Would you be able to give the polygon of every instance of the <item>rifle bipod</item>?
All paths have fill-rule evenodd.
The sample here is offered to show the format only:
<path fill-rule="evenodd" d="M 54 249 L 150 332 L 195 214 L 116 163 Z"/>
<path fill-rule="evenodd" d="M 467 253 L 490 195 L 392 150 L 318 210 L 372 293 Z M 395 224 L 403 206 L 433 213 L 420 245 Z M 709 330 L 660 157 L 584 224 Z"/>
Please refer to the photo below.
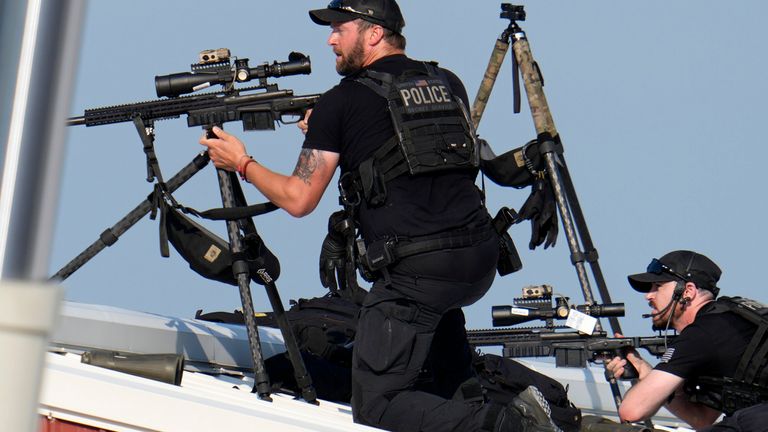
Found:
<path fill-rule="evenodd" d="M 592 291 L 584 262 L 589 263 L 603 303 L 612 303 L 598 260 L 598 254 L 590 236 L 563 153 L 563 146 L 552 117 L 543 88 L 543 80 L 539 66 L 534 59 L 525 33 L 516 21 L 524 21 L 526 16 L 523 6 L 502 3 L 500 18 L 509 19 L 510 23 L 497 40 L 494 47 L 481 84 L 472 107 L 472 121 L 477 129 L 505 56 L 511 44 L 513 49 L 513 81 L 515 93 L 514 111 L 519 113 L 518 69 L 522 78 L 537 135 L 540 151 L 546 165 L 547 176 L 553 191 L 570 251 L 570 259 L 576 270 L 585 303 L 592 305 L 596 304 Z M 606 373 L 606 378 L 610 384 L 617 410 L 622 400 L 621 393 L 614 377 Z M 608 317 L 609 323 L 613 333 L 622 333 L 618 318 Z M 595 331 L 602 330 L 599 319 Z"/>

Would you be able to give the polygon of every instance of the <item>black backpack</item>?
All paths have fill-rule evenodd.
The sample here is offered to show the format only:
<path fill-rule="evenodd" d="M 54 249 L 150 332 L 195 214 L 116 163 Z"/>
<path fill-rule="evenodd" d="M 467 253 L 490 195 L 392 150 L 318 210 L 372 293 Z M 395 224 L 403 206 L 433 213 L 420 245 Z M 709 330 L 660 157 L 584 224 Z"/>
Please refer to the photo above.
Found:
<path fill-rule="evenodd" d="M 514 397 L 529 386 L 534 385 L 544 396 L 551 407 L 551 417 L 555 424 L 565 432 L 579 432 L 581 424 L 581 412 L 568 400 L 567 391 L 558 381 L 533 370 L 512 359 L 506 358 L 491 354 L 477 354 L 473 360 L 473 366 L 483 390 L 485 398 L 495 402 L 505 404 L 511 402 Z"/>
<path fill-rule="evenodd" d="M 300 350 L 326 360 L 340 362 L 348 367 L 352 364 L 345 358 L 352 353 L 348 346 L 354 339 L 356 331 L 358 313 L 360 306 L 351 301 L 341 297 L 335 293 L 331 292 L 325 296 L 308 299 L 291 300 L 291 308 L 285 312 L 297 341 Z M 214 312 L 204 313 L 198 309 L 195 318 L 201 320 L 234 324 L 244 324 L 244 319 L 241 311 L 237 310 L 233 312 Z M 279 328 L 272 312 L 256 313 L 255 319 L 257 326 Z"/>

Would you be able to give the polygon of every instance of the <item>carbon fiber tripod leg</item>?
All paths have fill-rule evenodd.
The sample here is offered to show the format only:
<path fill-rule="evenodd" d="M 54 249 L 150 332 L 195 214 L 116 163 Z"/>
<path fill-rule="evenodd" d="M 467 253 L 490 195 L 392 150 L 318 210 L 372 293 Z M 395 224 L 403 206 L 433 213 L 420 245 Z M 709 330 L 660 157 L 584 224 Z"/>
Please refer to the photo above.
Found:
<path fill-rule="evenodd" d="M 308 403 L 317 404 L 316 394 L 310 377 L 300 353 L 297 341 L 288 320 L 276 286 L 274 281 L 279 274 L 270 274 L 268 266 L 257 269 L 254 281 L 259 282 L 264 286 L 277 323 L 282 335 L 289 359 L 293 367 L 295 380 L 301 391 L 301 397 Z M 244 242 L 245 255 L 250 257 L 255 255 L 246 250 L 254 245 L 253 238 L 259 238 L 255 225 L 250 217 L 236 221 L 247 238 L 251 238 L 251 242 Z M 243 190 L 232 172 L 230 176 L 235 204 L 243 207 L 247 205 Z M 250 265 L 246 270 L 250 271 Z"/>
<path fill-rule="evenodd" d="M 295 336 L 292 331 L 284 309 L 281 302 L 278 291 L 271 277 L 265 271 L 257 274 L 264 281 L 264 285 L 278 325 L 283 335 L 284 341 L 288 355 L 294 370 L 294 376 L 297 384 L 301 392 L 301 397 L 307 402 L 313 404 L 318 404 L 316 393 L 300 352 Z"/>
<path fill-rule="evenodd" d="M 255 227 L 251 219 L 243 219 L 238 221 L 228 221 L 228 231 L 230 235 L 230 247 L 234 258 L 233 269 L 237 278 L 243 302 L 243 311 L 249 335 L 249 341 L 253 355 L 259 358 L 263 365 L 249 287 L 250 277 L 250 267 L 244 257 L 248 255 L 238 224 L 242 222 L 242 231 L 248 234 L 257 235 Z M 281 331 L 288 355 L 294 370 L 294 374 L 297 384 L 301 390 L 301 396 L 308 403 L 317 404 L 316 394 L 311 379 L 301 356 L 296 339 L 292 331 L 272 276 L 266 268 L 260 268 L 255 275 L 262 281 L 279 327 Z M 225 208 L 238 205 L 245 206 L 245 198 L 234 173 L 218 171 L 220 185 L 222 192 L 223 203 Z M 259 370 L 255 368 L 257 377 L 255 390 L 261 397 L 264 390 L 269 391 L 268 377 L 264 371 L 264 376 L 259 377 Z M 251 327 L 255 337 L 251 337 Z"/>
<path fill-rule="evenodd" d="M 256 325 L 250 286 L 249 265 L 243 257 L 244 247 L 242 238 L 236 221 L 227 221 L 227 229 L 231 252 L 233 257 L 233 272 L 238 284 L 251 356 L 254 368 L 254 387 L 252 392 L 257 393 L 259 398 L 263 400 L 271 401 L 269 378 L 266 371 L 261 351 L 258 329 Z M 232 174 L 222 169 L 217 169 L 217 173 L 222 200 L 223 208 L 231 208 L 236 206 L 232 183 Z"/>

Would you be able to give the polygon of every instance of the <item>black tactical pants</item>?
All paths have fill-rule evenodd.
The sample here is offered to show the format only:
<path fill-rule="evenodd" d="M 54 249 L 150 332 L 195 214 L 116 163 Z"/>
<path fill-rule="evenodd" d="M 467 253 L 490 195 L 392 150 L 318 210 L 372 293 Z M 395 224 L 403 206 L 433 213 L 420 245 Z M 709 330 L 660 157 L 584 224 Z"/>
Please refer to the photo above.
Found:
<path fill-rule="evenodd" d="M 471 352 L 466 340 L 463 315 L 460 308 L 472 304 L 485 294 L 493 281 L 498 253 L 498 238 L 494 238 L 472 247 L 427 253 L 407 258 L 390 269 L 391 283 L 387 285 L 383 279 L 375 282 L 365 301 L 359 317 L 352 367 L 352 404 L 355 421 L 393 431 L 478 431 L 484 421 L 487 407 L 448 399 L 471 374 Z M 430 369 L 426 380 L 424 370 Z"/>
<path fill-rule="evenodd" d="M 736 411 L 732 416 L 726 417 L 720 422 L 702 430 L 708 432 L 768 432 L 768 402 L 753 406 Z"/>

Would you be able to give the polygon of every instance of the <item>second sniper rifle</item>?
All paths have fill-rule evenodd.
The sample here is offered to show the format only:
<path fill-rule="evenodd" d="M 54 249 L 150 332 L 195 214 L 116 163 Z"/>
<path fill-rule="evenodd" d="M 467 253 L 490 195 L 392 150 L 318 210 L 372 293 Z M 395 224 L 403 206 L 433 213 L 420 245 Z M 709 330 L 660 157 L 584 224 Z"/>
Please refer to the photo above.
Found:
<path fill-rule="evenodd" d="M 624 306 L 621 302 L 613 304 L 568 306 L 566 297 L 557 298 L 554 307 L 552 303 L 551 290 L 534 289 L 535 295 L 526 295 L 525 291 L 531 291 L 532 286 L 524 289 L 523 297 L 514 299 L 514 306 L 492 306 L 493 327 L 519 324 L 536 319 L 546 320 L 545 326 L 536 327 L 510 327 L 467 331 L 469 343 L 474 346 L 503 346 L 503 357 L 513 358 L 524 357 L 555 357 L 557 367 L 586 367 L 588 362 L 597 362 L 606 361 L 616 356 L 625 356 L 627 350 L 633 348 L 641 348 L 658 357 L 664 354 L 667 345 L 675 336 L 661 335 L 649 337 L 632 337 L 614 338 L 608 337 L 604 331 L 596 331 L 591 334 L 568 330 L 554 324 L 554 319 L 566 319 L 574 310 L 593 317 L 615 317 L 624 315 Z M 622 379 L 637 379 L 637 371 L 628 363 Z"/>

